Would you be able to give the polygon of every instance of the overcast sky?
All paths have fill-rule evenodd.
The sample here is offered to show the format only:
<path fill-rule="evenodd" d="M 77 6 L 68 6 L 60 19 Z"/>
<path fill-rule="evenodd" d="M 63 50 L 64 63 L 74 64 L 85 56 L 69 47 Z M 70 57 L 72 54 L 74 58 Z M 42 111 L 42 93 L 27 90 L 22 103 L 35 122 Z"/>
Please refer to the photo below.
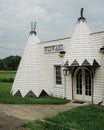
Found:
<path fill-rule="evenodd" d="M 45 41 L 49 40 L 62 38 L 71 36 L 76 23 L 78 18 L 80 15 L 80 10 L 83 6 L 84 10 L 84 17 L 86 18 L 92 32 L 103 31 L 104 31 L 104 0 L 0 0 L 0 47 L 9 48 L 15 48 L 20 49 L 25 47 L 29 35 L 30 29 L 30 24 L 32 20 L 38 21 L 37 22 L 37 34 L 40 40 L 41 41 Z M 0 48 L 0 58 L 3 58 L 10 55 L 20 55 L 24 52 L 22 51 L 11 50 Z"/>

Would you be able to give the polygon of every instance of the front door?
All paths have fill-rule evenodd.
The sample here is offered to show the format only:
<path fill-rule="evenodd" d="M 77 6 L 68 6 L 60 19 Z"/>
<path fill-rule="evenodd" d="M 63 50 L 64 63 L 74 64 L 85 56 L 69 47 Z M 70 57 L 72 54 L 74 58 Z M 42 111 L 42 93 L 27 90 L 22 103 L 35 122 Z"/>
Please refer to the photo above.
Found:
<path fill-rule="evenodd" d="M 84 68 L 77 69 L 74 76 L 74 99 L 76 100 L 80 100 L 91 101 L 92 99 L 92 80 L 90 72 L 87 68 L 83 67 Z"/>

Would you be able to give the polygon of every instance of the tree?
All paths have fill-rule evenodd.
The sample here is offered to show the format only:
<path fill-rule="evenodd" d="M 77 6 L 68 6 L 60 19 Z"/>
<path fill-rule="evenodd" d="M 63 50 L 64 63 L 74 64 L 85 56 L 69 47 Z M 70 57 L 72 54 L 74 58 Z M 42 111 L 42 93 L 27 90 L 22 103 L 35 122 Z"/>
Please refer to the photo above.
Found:
<path fill-rule="evenodd" d="M 21 57 L 19 56 L 9 56 L 1 60 L 0 58 L 0 70 L 17 70 Z"/>

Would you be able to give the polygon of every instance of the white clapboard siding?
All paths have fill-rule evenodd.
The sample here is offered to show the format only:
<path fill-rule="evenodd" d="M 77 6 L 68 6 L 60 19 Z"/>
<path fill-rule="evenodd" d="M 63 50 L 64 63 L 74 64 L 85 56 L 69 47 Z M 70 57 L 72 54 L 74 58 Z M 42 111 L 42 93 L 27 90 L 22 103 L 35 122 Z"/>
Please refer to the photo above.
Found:
<path fill-rule="evenodd" d="M 95 59 L 99 62 L 100 66 L 95 72 L 94 78 L 93 89 L 94 89 L 93 93 L 94 95 L 93 100 L 95 104 L 97 104 L 103 100 L 104 100 L 104 64 L 102 66 L 102 64 L 104 61 L 102 61 L 102 54 L 104 57 L 104 54 L 100 53 L 100 49 L 103 45 L 104 44 L 103 42 L 104 32 L 100 32 L 96 33 L 92 33 L 91 35 L 91 38 L 92 42 L 91 42 L 93 50 L 93 52 Z"/>
<path fill-rule="evenodd" d="M 29 37 L 26 47 L 24 51 L 24 53 L 21 60 L 17 73 L 13 84 L 12 89 L 11 91 L 14 96 L 18 90 L 20 91 L 23 97 L 30 91 L 31 91 L 38 97 L 42 90 L 43 87 L 44 89 L 44 73 L 42 64 L 43 60 L 42 58 L 42 54 L 39 47 L 37 43 L 39 43 L 40 42 L 35 34 L 33 33 L 34 34 L 30 34 Z"/>
<path fill-rule="evenodd" d="M 70 73 L 67 77 L 66 75 L 66 98 L 72 100 L 72 77 Z"/>
<path fill-rule="evenodd" d="M 82 21 L 80 22 L 78 22 L 75 28 L 74 32 L 72 36 L 71 43 L 69 49 L 66 54 L 64 58 L 64 64 L 68 59 L 69 66 L 73 63 L 74 59 L 75 61 L 76 59 L 79 64 L 79 65 L 83 65 L 82 64 L 85 59 L 92 65 L 93 63 L 94 58 L 93 57 L 92 53 L 93 53 L 90 43 L 90 34 L 91 32 L 85 20 L 84 22 Z"/>
<path fill-rule="evenodd" d="M 96 68 L 95 67 L 95 72 L 93 78 L 93 103 L 97 104 L 101 102 L 103 102 L 102 104 L 104 105 L 104 54 L 100 52 L 100 48 L 104 45 L 104 32 L 100 32 L 92 33 L 91 32 L 86 21 L 82 16 L 78 21 L 73 34 L 71 38 L 70 37 L 61 39 L 54 40 L 43 42 L 40 43 L 36 35 L 34 34 L 30 35 L 23 55 L 16 75 L 11 92 L 14 96 L 19 89 L 23 97 L 31 90 L 38 97 L 42 91 L 43 90 L 50 95 L 56 96 L 57 97 L 66 98 L 71 100 L 73 99 L 72 80 L 72 74 L 70 73 L 66 76 L 64 76 L 63 71 L 64 67 L 63 66 L 68 60 L 69 66 L 74 62 L 72 61 L 76 60 L 79 64 L 80 67 L 85 59 L 91 64 L 89 65 L 93 65 L 93 61 L 96 60 L 100 66 Z M 59 56 L 59 52 L 53 52 L 45 53 L 44 48 L 46 47 L 53 46 L 55 45 L 63 45 L 63 50 L 67 53 L 62 57 Z M 55 65 L 61 65 L 62 67 L 62 85 L 56 85 L 55 82 Z"/>
<path fill-rule="evenodd" d="M 43 53 L 44 61 L 44 66 L 45 80 L 46 78 L 45 82 L 45 86 L 44 90 L 50 94 L 51 95 L 53 95 L 57 97 L 61 97 L 63 98 L 65 97 L 64 90 L 65 92 L 64 88 L 65 90 L 64 86 L 65 88 L 64 84 L 64 80 L 63 71 L 62 74 L 62 85 L 56 85 L 55 82 L 55 65 L 62 65 L 63 58 L 59 56 L 59 52 L 51 53 L 49 53 L 45 54 L 44 51 L 44 47 L 56 45 L 58 45 L 62 44 L 63 46 L 64 51 L 67 51 L 67 49 L 70 43 L 70 38 L 65 38 L 63 39 L 57 40 L 45 42 L 43 43 L 39 43 L 39 47 L 40 45 L 42 49 L 41 49 Z M 67 94 L 66 96 L 70 98 L 71 97 L 70 94 L 70 89 L 69 92 L 67 90 Z M 70 85 L 71 84 L 67 85 L 70 86 Z M 70 81 L 69 79 L 68 81 Z"/>

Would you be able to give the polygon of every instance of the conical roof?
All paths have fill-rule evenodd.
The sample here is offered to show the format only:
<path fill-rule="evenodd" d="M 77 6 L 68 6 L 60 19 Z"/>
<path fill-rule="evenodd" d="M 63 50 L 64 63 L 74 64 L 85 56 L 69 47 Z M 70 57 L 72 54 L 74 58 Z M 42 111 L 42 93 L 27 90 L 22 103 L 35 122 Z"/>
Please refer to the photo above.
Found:
<path fill-rule="evenodd" d="M 71 43 L 69 47 L 69 49 L 66 53 L 64 60 L 64 66 L 67 62 L 67 66 L 93 66 L 94 64 L 94 60 L 95 60 L 93 56 L 93 51 L 91 45 L 91 41 L 90 34 L 91 32 L 85 18 L 83 17 L 83 13 L 81 12 L 82 13 L 80 18 L 78 18 L 78 21 L 73 34 L 71 39 Z"/>
<path fill-rule="evenodd" d="M 41 86 L 44 87 L 43 82 L 44 84 L 44 79 L 43 68 L 42 64 L 43 60 L 41 52 L 39 47 L 38 44 L 40 42 L 37 36 L 36 37 L 36 33 L 35 31 L 31 31 L 28 39 L 26 47 L 24 51 L 24 53 L 21 60 L 17 73 L 13 84 L 12 89 L 11 91 L 13 95 L 16 95 L 18 91 L 20 92 L 23 97 L 27 95 L 32 96 L 34 95 L 35 98 L 35 96 L 37 97 L 39 96 L 42 90 Z M 41 76 L 41 80 L 40 78 Z"/>

